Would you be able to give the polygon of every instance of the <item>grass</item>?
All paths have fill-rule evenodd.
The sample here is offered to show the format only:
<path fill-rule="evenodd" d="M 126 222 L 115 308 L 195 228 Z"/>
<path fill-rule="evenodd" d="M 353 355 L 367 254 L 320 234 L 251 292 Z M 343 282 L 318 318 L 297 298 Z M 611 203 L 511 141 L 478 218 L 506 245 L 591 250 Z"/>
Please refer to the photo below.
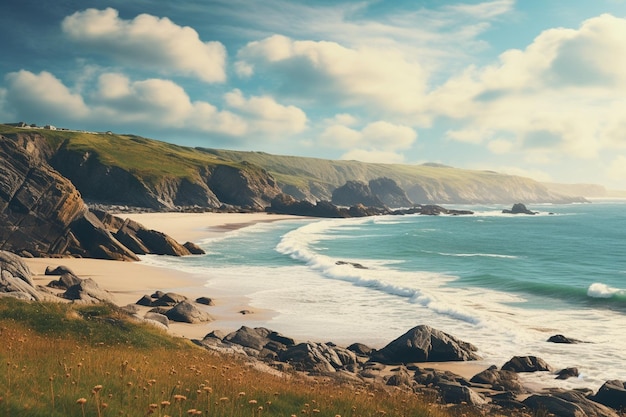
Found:
<path fill-rule="evenodd" d="M 121 312 L 111 305 L 79 306 L 68 304 L 32 303 L 0 297 L 0 336 L 3 346 L 0 352 L 0 363 L 4 369 L 0 371 L 0 416 L 69 416 L 187 416 L 191 415 L 245 417 L 284 416 L 385 416 L 444 417 L 453 414 L 414 394 L 362 385 L 342 384 L 330 379 L 311 379 L 295 374 L 279 376 L 257 370 L 233 356 L 221 356 L 198 347 L 183 339 L 175 338 L 151 327 L 132 322 Z"/>

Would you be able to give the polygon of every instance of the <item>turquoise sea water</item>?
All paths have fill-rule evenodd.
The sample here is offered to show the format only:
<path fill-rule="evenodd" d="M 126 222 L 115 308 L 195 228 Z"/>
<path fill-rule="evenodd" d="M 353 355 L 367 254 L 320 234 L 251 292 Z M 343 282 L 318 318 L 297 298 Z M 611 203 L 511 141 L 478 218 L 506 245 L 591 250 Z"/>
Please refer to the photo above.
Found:
<path fill-rule="evenodd" d="M 539 215 L 502 215 L 502 206 L 464 207 L 476 211 L 472 216 L 387 216 L 358 219 L 315 220 L 311 219 L 261 224 L 202 241 L 208 255 L 181 259 L 146 258 L 151 262 L 192 272 L 210 289 L 246 295 L 255 307 L 274 310 L 276 314 L 265 326 L 302 340 L 331 341 L 342 344 L 363 342 L 379 348 L 417 324 L 428 324 L 475 344 L 487 363 L 500 366 L 514 355 L 538 355 L 556 367 L 577 366 L 582 372 L 581 378 L 561 383 L 570 386 L 598 386 L 605 379 L 626 379 L 626 202 L 597 202 L 590 204 L 534 206 Z M 552 334 L 562 334 L 590 343 L 567 345 L 545 343 Z M 544 375 L 529 378 L 554 378 Z"/>

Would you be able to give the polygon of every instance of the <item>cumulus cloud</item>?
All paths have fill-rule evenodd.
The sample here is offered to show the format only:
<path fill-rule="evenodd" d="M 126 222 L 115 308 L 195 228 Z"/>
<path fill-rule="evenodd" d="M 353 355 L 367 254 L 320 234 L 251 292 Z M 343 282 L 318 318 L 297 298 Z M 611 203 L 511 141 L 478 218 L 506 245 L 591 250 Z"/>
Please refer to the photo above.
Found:
<path fill-rule="evenodd" d="M 503 153 L 513 149 L 507 142 L 494 140 L 503 135 L 528 153 L 552 151 L 557 158 L 563 155 L 581 158 L 591 158 L 597 156 L 601 150 L 625 146 L 626 133 L 624 115 L 626 84 L 626 44 L 621 40 L 626 39 L 626 19 L 603 15 L 585 21 L 579 29 L 552 29 L 542 32 L 525 50 L 509 50 L 502 54 L 497 63 L 484 67 L 470 67 L 431 93 L 429 98 L 433 112 L 463 121 L 463 126 L 447 132 L 448 138 L 473 143 L 489 143 L 488 148 L 497 153 Z"/>
<path fill-rule="evenodd" d="M 222 82 L 226 80 L 225 66 L 226 62 L 226 49 L 219 41 L 203 42 L 193 28 L 179 26 L 167 18 L 160 18 L 146 14 L 141 14 L 131 20 L 120 19 L 116 9 L 108 8 L 104 10 L 90 9 L 77 12 L 65 18 L 62 23 L 62 30 L 72 41 L 113 57 L 121 62 L 166 73 L 175 73 L 196 77 L 205 82 Z"/>
<path fill-rule="evenodd" d="M 330 102 L 346 106 L 363 106 L 391 112 L 414 112 L 422 108 L 426 82 L 426 73 L 417 60 L 410 60 L 398 50 L 391 48 L 377 48 L 369 47 L 349 48 L 335 42 L 297 41 L 282 35 L 275 35 L 259 41 L 251 42 L 238 53 L 239 62 L 244 62 L 254 71 L 265 71 L 275 76 L 280 84 L 281 93 L 323 103 Z"/>
<path fill-rule="evenodd" d="M 93 125 L 105 120 L 111 129 L 129 126 L 192 132 L 214 133 L 244 140 L 252 133 L 271 138 L 299 133 L 306 128 L 307 118 L 305 113 L 297 107 L 281 105 L 269 96 L 245 98 L 240 90 L 233 90 L 224 97 L 224 110 L 206 101 L 192 101 L 184 89 L 172 81 L 161 79 L 132 80 L 122 73 L 105 73 L 100 75 L 92 92 L 84 96 L 74 93 L 57 78 L 48 72 L 36 74 L 23 70 L 7 75 L 7 88 L 2 90 L 6 108 L 14 110 L 14 116 L 22 120 Z"/>
<path fill-rule="evenodd" d="M 51 122 L 58 119 L 66 120 L 68 116 L 78 118 L 88 117 L 89 109 L 79 94 L 72 93 L 62 82 L 49 72 L 43 71 L 38 74 L 22 70 L 7 74 L 6 78 L 7 86 L 5 96 L 6 106 L 11 108 L 16 117 L 26 120 L 39 120 Z"/>
<path fill-rule="evenodd" d="M 385 121 L 378 121 L 367 124 L 360 130 L 339 124 L 334 124 L 326 127 L 320 136 L 321 144 L 338 149 L 351 149 L 342 155 L 341 159 L 357 159 L 365 162 L 396 163 L 404 161 L 404 157 L 399 151 L 410 148 L 417 138 L 417 133 L 411 127 L 393 124 Z M 339 120 L 352 121 L 348 118 L 340 117 Z"/>
<path fill-rule="evenodd" d="M 626 176 L 626 156 L 622 155 L 618 155 L 613 159 L 608 167 L 607 172 L 607 176 L 611 179 L 617 181 L 623 181 Z"/>
<path fill-rule="evenodd" d="M 286 106 L 279 103 L 269 96 L 253 96 L 249 98 L 244 97 L 243 93 L 239 89 L 235 89 L 229 92 L 224 95 L 226 105 L 230 108 L 245 116 L 250 126 L 251 130 L 277 134 L 296 133 L 302 132 L 306 128 L 307 118 L 306 114 L 298 107 L 291 105 Z"/>

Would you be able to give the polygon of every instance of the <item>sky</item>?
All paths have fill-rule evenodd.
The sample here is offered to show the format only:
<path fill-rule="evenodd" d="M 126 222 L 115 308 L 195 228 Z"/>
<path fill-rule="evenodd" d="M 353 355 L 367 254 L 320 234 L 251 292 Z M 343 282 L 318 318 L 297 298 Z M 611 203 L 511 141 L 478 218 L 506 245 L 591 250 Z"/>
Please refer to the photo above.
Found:
<path fill-rule="evenodd" d="M 0 122 L 24 122 L 83 130 L 134 134 L 182 145 L 370 162 L 416 164 L 434 162 L 461 168 L 487 170 L 525 176 L 547 182 L 600 184 L 612 189 L 626 190 L 626 0 L 386 0 L 166 0 L 4 0 L 0 5 Z"/>

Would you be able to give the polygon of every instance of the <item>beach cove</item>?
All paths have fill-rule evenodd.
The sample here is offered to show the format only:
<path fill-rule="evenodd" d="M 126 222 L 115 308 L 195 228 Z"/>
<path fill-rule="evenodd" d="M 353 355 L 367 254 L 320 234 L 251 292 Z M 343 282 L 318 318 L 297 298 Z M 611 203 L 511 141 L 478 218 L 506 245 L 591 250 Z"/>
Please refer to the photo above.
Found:
<path fill-rule="evenodd" d="M 500 366 L 514 355 L 538 355 L 556 367 L 579 366 L 582 376 L 566 381 L 554 381 L 554 375 L 524 375 L 525 383 L 572 388 L 590 387 L 596 390 L 605 379 L 624 379 L 623 368 L 616 364 L 622 342 L 616 328 L 622 321 L 620 288 L 607 282 L 587 285 L 580 292 L 563 286 L 540 288 L 536 296 L 528 297 L 523 293 L 535 291 L 533 282 L 521 290 L 505 291 L 497 286 L 522 285 L 508 276 L 505 282 L 488 281 L 502 265 L 515 276 L 526 261 L 539 269 L 531 254 L 515 253 L 519 248 L 504 247 L 496 242 L 490 250 L 479 249 L 475 237 L 470 246 L 463 239 L 463 233 L 477 233 L 471 227 L 480 226 L 506 227 L 514 236 L 515 221 L 523 230 L 536 223 L 542 229 L 556 221 L 558 227 L 578 225 L 587 206 L 546 207 L 539 216 L 501 218 L 496 207 L 487 207 L 470 218 L 416 218 L 410 217 L 328 220 L 308 219 L 262 214 L 196 214 L 172 213 L 127 215 L 148 227 L 164 231 L 179 241 L 192 240 L 208 250 L 207 256 L 178 259 L 150 256 L 137 264 L 75 259 L 35 259 L 27 261 L 42 285 L 47 278 L 40 276 L 48 265 L 65 264 L 81 277 L 91 277 L 115 296 L 119 305 L 134 304 L 140 297 L 158 290 L 176 292 L 192 298 L 207 296 L 216 302 L 206 310 L 217 319 L 205 325 L 171 324 L 172 334 L 199 340 L 212 330 L 232 331 L 242 326 L 271 328 L 298 340 L 332 341 L 343 346 L 359 341 L 378 349 L 416 324 L 427 324 L 477 345 L 485 361 L 473 364 L 485 368 L 493 364 Z M 369 244 L 380 245 L 381 239 L 391 242 L 399 236 L 412 233 L 428 243 L 427 251 L 416 247 L 403 261 L 388 259 L 382 248 L 368 248 Z M 548 337 L 559 332 L 590 343 L 567 346 L 545 343 Z M 455 230 L 457 243 L 439 240 L 437 230 L 444 226 Z M 437 271 L 437 264 L 417 267 L 409 262 L 425 262 L 427 255 L 442 259 L 446 270 Z M 461 269 L 469 266 L 483 275 L 471 274 Z M 540 304 L 552 296 L 550 309 Z M 566 293 L 566 299 L 549 294 Z M 601 281 L 601 269 L 593 273 Z M 356 262 L 367 269 L 354 268 Z"/>

